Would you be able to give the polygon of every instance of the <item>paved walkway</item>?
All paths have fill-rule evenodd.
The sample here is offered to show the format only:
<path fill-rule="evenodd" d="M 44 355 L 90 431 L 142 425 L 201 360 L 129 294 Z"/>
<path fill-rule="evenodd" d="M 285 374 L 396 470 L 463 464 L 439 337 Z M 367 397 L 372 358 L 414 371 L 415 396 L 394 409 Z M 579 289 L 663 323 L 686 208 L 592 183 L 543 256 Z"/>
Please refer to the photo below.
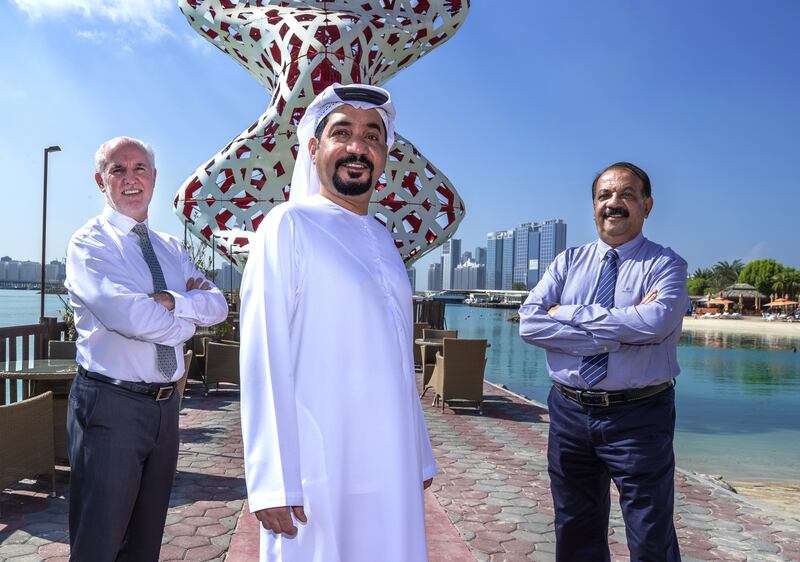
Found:
<path fill-rule="evenodd" d="M 439 411 L 425 403 L 427 420 L 441 472 L 426 498 L 426 516 L 432 562 L 544 560 L 553 560 L 552 506 L 546 469 L 547 414 L 545 409 L 488 384 L 483 417 L 468 409 Z M 245 492 L 237 390 L 224 390 L 204 398 L 196 386 L 191 386 L 181 414 L 181 451 L 160 560 L 209 560 L 235 562 L 257 560 L 257 523 L 244 507 Z M 711 483 L 681 472 L 677 477 L 676 521 L 684 560 L 769 561 L 800 560 L 800 522 L 763 509 Z M 67 471 L 60 471 L 57 482 L 59 497 L 50 499 L 35 486 L 22 485 L 12 493 L 3 493 L 0 510 L 0 562 L 67 561 Z M 612 509 L 610 540 L 613 560 L 627 561 L 624 530 L 617 506 Z"/>

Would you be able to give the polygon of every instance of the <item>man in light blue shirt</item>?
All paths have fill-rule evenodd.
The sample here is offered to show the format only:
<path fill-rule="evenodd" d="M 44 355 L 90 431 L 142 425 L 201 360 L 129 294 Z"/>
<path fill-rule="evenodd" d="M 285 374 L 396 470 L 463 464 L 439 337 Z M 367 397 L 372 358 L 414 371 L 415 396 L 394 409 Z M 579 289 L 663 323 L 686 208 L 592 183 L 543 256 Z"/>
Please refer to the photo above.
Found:
<path fill-rule="evenodd" d="M 674 252 L 643 237 L 642 226 L 654 206 L 648 174 L 633 164 L 618 161 L 599 173 L 592 185 L 594 214 L 599 240 L 560 253 L 520 309 L 520 335 L 524 340 L 547 350 L 547 367 L 554 384 L 548 400 L 551 423 L 547 452 L 556 519 L 557 561 L 610 560 L 607 538 L 610 503 L 610 479 L 617 485 L 632 561 L 681 560 L 673 520 L 674 494 L 674 463 L 673 442 L 675 414 L 673 380 L 679 373 L 676 355 L 683 314 L 688 308 L 687 263 Z"/>

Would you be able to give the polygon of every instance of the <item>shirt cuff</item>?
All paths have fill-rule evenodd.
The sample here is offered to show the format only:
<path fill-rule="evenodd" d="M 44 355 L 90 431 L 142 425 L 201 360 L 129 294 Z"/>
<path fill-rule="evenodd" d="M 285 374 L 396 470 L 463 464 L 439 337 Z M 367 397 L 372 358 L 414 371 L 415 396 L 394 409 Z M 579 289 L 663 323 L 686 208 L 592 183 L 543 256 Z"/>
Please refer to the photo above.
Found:
<path fill-rule="evenodd" d="M 175 303 L 173 313 L 175 317 L 186 319 L 187 318 L 192 318 L 191 309 L 192 311 L 192 304 L 190 299 L 186 295 L 170 290 L 166 290 L 166 292 L 173 296 Z"/>
<path fill-rule="evenodd" d="M 250 511 L 254 513 L 263 509 L 290 506 L 304 506 L 302 494 L 290 494 L 292 493 L 278 496 L 269 494 L 258 494 L 248 497 L 248 506 Z"/>
<path fill-rule="evenodd" d="M 573 326 L 573 319 L 575 315 L 579 308 L 584 305 L 565 305 L 561 304 L 552 316 L 554 319 L 564 324 Z"/>

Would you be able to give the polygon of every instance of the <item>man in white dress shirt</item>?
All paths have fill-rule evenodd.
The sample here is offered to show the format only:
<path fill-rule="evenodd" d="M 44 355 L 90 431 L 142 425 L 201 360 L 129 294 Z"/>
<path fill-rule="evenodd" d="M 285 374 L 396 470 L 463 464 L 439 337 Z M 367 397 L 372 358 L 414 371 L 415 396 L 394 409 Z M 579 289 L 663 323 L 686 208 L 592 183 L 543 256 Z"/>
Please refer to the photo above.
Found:
<path fill-rule="evenodd" d="M 241 407 L 249 506 L 261 523 L 261 561 L 307 562 L 417 562 L 427 560 L 422 490 L 429 485 L 436 468 L 417 392 L 412 349 L 412 294 L 404 265 L 388 231 L 368 211 L 368 204 L 394 139 L 394 111 L 387 91 L 373 86 L 334 84 L 322 92 L 308 108 L 298 127 L 300 150 L 291 185 L 291 201 L 274 208 L 265 218 L 253 240 L 242 284 Z"/>
<path fill-rule="evenodd" d="M 178 454 L 178 413 L 180 401 L 174 386 L 183 373 L 182 344 L 192 336 L 196 326 L 212 325 L 226 319 L 227 305 L 223 294 L 202 276 L 176 238 L 148 229 L 147 214 L 156 179 L 153 152 L 144 142 L 127 137 L 118 137 L 103 143 L 95 155 L 96 181 L 106 200 L 105 209 L 73 234 L 68 246 L 65 283 L 75 315 L 79 372 L 70 392 L 67 425 L 71 471 L 69 520 L 71 560 L 80 562 L 157 561 Z"/>

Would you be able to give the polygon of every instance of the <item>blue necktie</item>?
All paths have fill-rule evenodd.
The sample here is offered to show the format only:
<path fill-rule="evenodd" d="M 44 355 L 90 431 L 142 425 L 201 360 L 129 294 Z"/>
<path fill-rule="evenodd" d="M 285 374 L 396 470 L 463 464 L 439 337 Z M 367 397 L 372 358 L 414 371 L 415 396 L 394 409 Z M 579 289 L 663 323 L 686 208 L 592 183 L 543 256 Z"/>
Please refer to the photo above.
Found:
<path fill-rule="evenodd" d="M 614 249 L 610 249 L 606 254 L 601 270 L 594 302 L 605 308 L 614 308 L 614 296 L 618 271 L 617 254 Z M 609 353 L 602 353 L 596 355 L 583 357 L 579 370 L 580 374 L 590 388 L 604 379 L 607 373 Z"/>
<path fill-rule="evenodd" d="M 167 289 L 163 273 L 149 238 L 148 229 L 144 224 L 139 223 L 131 230 L 138 236 L 144 259 L 150 270 L 154 287 L 154 292 L 161 292 Z M 157 352 L 157 362 L 159 370 L 166 379 L 171 380 L 177 368 L 177 361 L 174 348 L 161 344 L 154 344 Z"/>

